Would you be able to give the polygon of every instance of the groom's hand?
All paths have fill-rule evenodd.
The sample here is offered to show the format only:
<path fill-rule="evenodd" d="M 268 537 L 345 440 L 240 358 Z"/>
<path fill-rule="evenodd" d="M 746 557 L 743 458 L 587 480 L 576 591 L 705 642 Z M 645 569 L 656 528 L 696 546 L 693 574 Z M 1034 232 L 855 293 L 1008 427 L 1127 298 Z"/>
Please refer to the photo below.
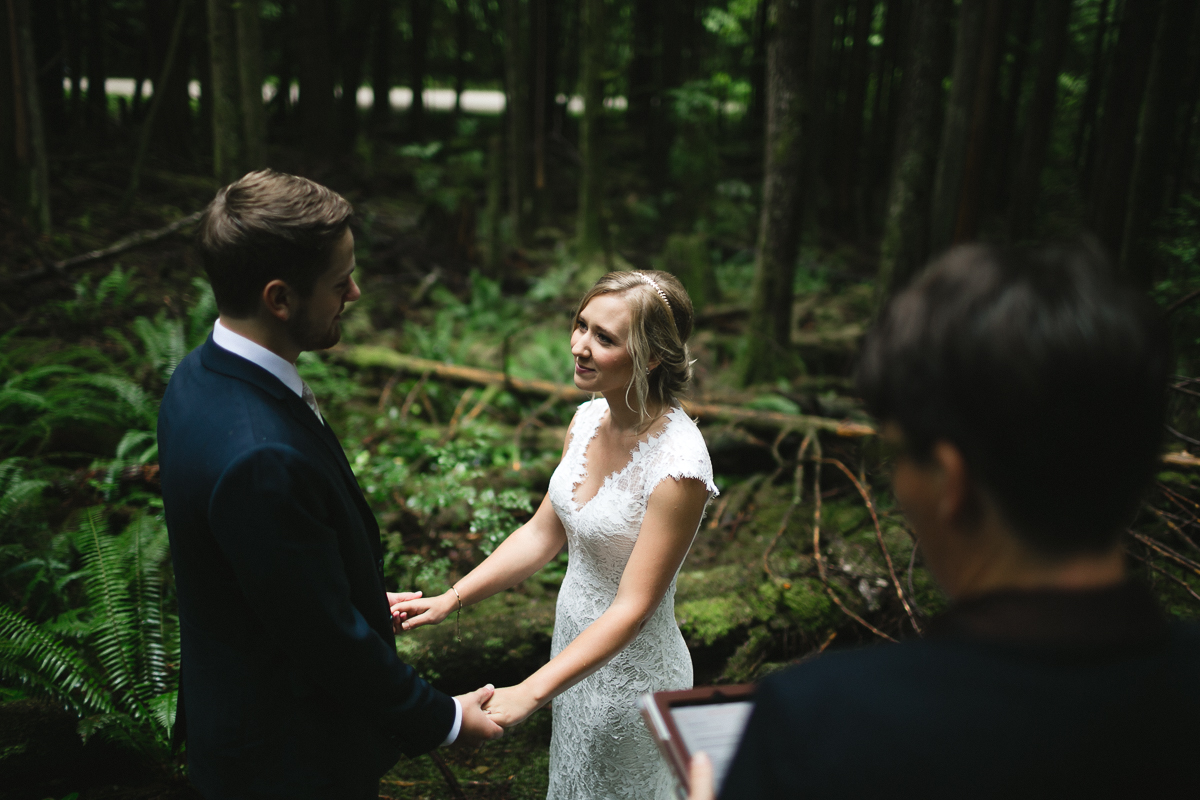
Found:
<path fill-rule="evenodd" d="M 491 699 L 495 689 L 490 684 L 473 692 L 456 697 L 462 707 L 463 713 L 460 731 L 455 743 L 473 748 L 488 740 L 500 738 L 503 734 L 503 729 L 489 718 L 481 707 Z"/>

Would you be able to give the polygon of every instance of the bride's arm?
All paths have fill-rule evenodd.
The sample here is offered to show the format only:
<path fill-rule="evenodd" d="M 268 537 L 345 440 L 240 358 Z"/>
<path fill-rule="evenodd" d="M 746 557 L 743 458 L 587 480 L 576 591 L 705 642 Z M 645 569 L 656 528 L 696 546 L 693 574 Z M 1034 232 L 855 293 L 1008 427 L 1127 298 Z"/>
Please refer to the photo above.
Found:
<path fill-rule="evenodd" d="M 401 624 L 403 630 L 410 630 L 423 625 L 439 623 L 458 608 L 459 598 L 465 607 L 512 587 L 528 578 L 552 559 L 561 549 L 565 541 L 565 531 L 547 496 L 531 519 L 505 539 L 490 556 L 454 585 L 454 589 L 432 598 L 414 598 L 392 605 L 392 612 L 407 616 Z"/>
<path fill-rule="evenodd" d="M 701 480 L 687 478 L 682 480 L 665 480 L 652 492 L 636 544 L 623 572 L 615 599 L 608 609 L 556 657 L 520 684 L 496 690 L 486 707 L 492 719 L 503 726 L 516 724 L 559 694 L 603 666 L 634 639 L 656 610 L 689 549 L 700 522 L 709 492 Z"/>
<path fill-rule="evenodd" d="M 454 585 L 454 589 L 432 598 L 409 595 L 400 601 L 397 595 L 388 595 L 393 618 L 403 631 L 441 622 L 458 608 L 459 601 L 465 607 L 518 584 L 531 576 L 553 558 L 561 549 L 566 540 L 563 526 L 546 495 L 530 520 L 507 537 L 490 556 Z M 566 442 L 570 442 L 573 420 L 567 431 Z"/>

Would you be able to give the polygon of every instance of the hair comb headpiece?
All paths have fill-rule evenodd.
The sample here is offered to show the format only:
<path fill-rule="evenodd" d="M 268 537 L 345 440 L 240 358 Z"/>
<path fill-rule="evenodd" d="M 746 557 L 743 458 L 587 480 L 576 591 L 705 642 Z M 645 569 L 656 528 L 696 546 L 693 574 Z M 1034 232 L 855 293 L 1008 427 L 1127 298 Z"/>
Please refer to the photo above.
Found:
<path fill-rule="evenodd" d="M 642 272 L 638 272 L 639 275 L 655 290 L 669 310 L 671 310 L 671 306 L 665 293 L 654 279 Z"/>

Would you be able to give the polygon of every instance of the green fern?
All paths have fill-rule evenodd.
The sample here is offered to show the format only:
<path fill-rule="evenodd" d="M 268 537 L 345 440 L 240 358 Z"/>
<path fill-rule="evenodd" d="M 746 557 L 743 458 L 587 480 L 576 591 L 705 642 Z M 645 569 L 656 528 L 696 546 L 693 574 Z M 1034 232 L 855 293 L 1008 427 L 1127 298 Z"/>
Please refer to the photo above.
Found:
<path fill-rule="evenodd" d="M 88 510 L 71 538 L 82 556 L 88 604 L 84 612 L 69 612 L 40 625 L 7 607 L 0 605 L 0 678 L 21 684 L 26 691 L 64 704 L 80 716 L 79 732 L 85 739 L 97 733 L 163 760 L 167 757 L 176 704 L 175 680 L 179 655 L 178 618 L 166 608 L 164 589 L 168 548 L 165 530 L 159 519 L 145 515 L 136 517 L 119 536 L 111 535 L 98 507 Z"/>

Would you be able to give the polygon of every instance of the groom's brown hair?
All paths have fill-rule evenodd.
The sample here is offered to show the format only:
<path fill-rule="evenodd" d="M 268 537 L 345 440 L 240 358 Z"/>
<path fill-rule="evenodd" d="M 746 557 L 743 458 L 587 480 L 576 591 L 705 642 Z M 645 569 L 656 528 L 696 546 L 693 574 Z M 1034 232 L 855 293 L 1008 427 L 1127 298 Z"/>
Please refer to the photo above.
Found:
<path fill-rule="evenodd" d="M 269 170 L 252 172 L 219 190 L 200 221 L 196 243 L 221 313 L 236 318 L 251 316 L 256 311 L 263 286 L 275 279 L 283 280 L 303 297 L 309 297 L 317 278 L 328 267 L 332 247 L 342 238 L 354 210 L 348 201 L 330 189 L 305 178 Z"/>

